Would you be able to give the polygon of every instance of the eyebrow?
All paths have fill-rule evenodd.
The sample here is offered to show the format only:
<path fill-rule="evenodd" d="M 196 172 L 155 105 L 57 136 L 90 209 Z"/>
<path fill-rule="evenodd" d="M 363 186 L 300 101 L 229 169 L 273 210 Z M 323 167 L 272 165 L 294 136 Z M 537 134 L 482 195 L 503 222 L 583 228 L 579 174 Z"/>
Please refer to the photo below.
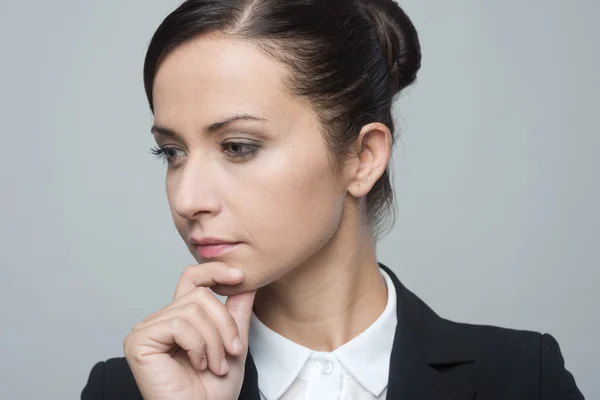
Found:
<path fill-rule="evenodd" d="M 238 114 L 221 121 L 215 122 L 207 126 L 204 130 L 208 133 L 214 133 L 224 128 L 228 125 L 236 121 L 242 120 L 253 121 L 267 121 L 263 118 L 258 117 L 248 114 Z M 171 137 L 175 137 L 179 135 L 171 129 L 161 126 L 157 124 L 153 124 L 151 128 L 151 134 L 158 134 L 164 136 Z"/>

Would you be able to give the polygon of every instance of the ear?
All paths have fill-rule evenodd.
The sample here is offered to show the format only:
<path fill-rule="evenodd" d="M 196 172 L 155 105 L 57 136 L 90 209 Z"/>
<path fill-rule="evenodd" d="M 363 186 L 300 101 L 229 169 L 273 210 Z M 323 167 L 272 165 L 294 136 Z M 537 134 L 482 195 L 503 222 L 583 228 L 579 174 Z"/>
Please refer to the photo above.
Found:
<path fill-rule="evenodd" d="M 362 197 L 369 193 L 369 192 L 384 172 L 387 166 L 391 155 L 392 139 L 391 133 L 387 126 L 381 123 L 371 123 L 363 127 L 356 141 L 357 157 L 351 161 L 350 171 L 351 175 L 347 189 L 354 197 Z"/>

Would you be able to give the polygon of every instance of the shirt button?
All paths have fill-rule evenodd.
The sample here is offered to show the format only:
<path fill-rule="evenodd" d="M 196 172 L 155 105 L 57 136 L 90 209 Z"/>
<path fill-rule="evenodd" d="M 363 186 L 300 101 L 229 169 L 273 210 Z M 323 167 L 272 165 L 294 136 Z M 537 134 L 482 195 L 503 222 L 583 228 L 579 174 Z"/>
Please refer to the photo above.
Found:
<path fill-rule="evenodd" d="M 322 363 L 322 367 L 321 372 L 323 375 L 329 375 L 333 370 L 333 365 L 331 362 L 327 361 L 326 361 Z"/>

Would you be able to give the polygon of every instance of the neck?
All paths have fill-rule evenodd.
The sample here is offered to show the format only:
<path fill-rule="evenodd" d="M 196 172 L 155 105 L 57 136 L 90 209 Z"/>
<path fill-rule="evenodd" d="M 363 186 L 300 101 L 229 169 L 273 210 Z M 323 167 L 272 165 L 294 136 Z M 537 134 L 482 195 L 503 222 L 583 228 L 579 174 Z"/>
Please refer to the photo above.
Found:
<path fill-rule="evenodd" d="M 327 245 L 305 262 L 280 279 L 260 289 L 257 293 L 254 305 L 254 313 L 269 328 L 287 338 L 312 350 L 329 352 L 334 350 L 358 335 L 373 323 L 385 309 L 387 302 L 387 290 L 385 282 L 379 271 L 374 246 L 370 238 L 360 234 L 361 229 L 353 232 L 339 233 L 334 236 Z"/>

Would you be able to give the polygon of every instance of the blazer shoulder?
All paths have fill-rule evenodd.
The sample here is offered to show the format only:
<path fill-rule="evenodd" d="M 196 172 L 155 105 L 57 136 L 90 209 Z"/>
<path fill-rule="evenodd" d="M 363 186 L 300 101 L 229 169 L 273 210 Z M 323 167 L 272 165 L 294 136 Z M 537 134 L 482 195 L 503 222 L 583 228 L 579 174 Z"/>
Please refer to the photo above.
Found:
<path fill-rule="evenodd" d="M 541 362 L 541 385 L 542 399 L 553 399 L 551 400 L 568 399 L 583 400 L 584 398 L 577 386 L 573 375 L 565 368 L 565 364 L 559 344 L 553 336 L 549 334 L 542 335 L 540 356 Z"/>
<path fill-rule="evenodd" d="M 89 375 L 88 380 L 81 394 L 81 400 L 118 400 L 122 399 L 133 400 L 143 400 L 125 357 L 113 358 L 98 362 L 93 366 Z"/>
<path fill-rule="evenodd" d="M 522 387 L 529 387 L 532 393 L 537 393 L 536 398 L 543 400 L 560 400 L 567 399 L 584 400 L 583 396 L 577 387 L 573 376 L 566 368 L 559 344 L 551 334 L 525 330 L 513 329 L 487 325 L 479 325 L 455 322 L 446 320 L 460 335 L 469 345 L 480 370 L 493 374 L 506 384 L 522 381 Z"/>
<path fill-rule="evenodd" d="M 460 332 L 460 336 L 464 338 L 471 346 L 475 351 L 479 352 L 503 354 L 508 353 L 539 353 L 542 333 L 528 330 L 522 330 L 489 325 L 479 325 L 445 320 L 446 323 L 451 325 L 453 330 Z"/>
<path fill-rule="evenodd" d="M 105 398 L 104 393 L 104 379 L 105 363 L 106 362 L 102 361 L 95 364 L 92 368 L 90 373 L 86 384 L 82 391 L 81 396 L 81 400 L 100 400 Z"/>

